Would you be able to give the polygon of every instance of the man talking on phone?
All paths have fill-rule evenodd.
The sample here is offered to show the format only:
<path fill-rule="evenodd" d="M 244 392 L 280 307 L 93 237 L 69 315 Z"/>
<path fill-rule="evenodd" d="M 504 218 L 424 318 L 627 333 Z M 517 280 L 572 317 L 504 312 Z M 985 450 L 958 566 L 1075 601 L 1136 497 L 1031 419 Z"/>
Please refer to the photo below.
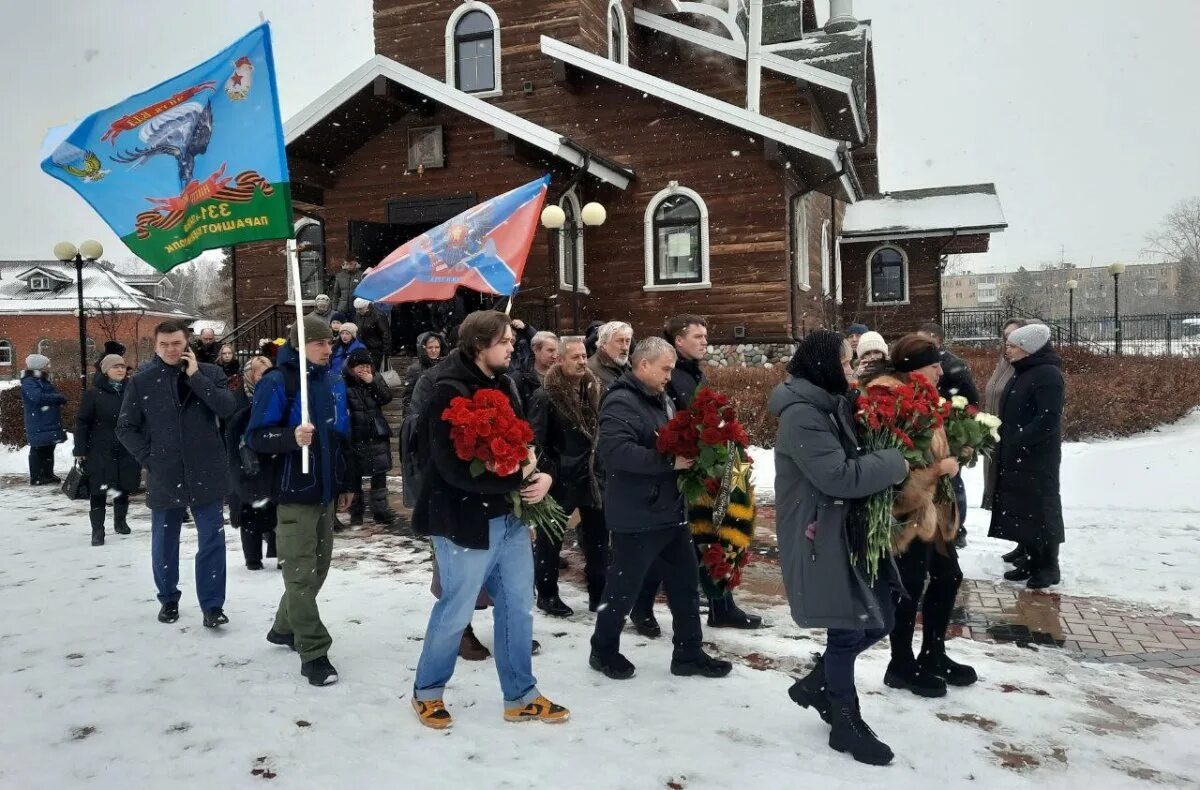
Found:
<path fill-rule="evenodd" d="M 227 458 L 218 419 L 230 418 L 239 407 L 219 366 L 198 362 L 194 350 L 189 347 L 184 323 L 165 320 L 155 328 L 156 357 L 128 383 L 116 430 L 119 439 L 147 472 L 147 501 L 152 517 L 152 569 L 160 603 L 159 622 L 173 623 L 178 619 L 180 592 L 178 588 L 180 528 L 187 510 L 192 511 L 199 542 L 195 560 L 196 589 L 205 627 L 214 628 L 229 622 L 223 611 L 225 595 L 226 563 L 223 523 L 223 503 L 229 489 Z"/>

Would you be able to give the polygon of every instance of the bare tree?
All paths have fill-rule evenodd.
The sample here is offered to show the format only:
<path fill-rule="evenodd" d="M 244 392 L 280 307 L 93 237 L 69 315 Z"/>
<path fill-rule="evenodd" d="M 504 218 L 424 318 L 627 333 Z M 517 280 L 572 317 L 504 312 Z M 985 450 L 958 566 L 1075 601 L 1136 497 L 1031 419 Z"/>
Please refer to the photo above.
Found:
<path fill-rule="evenodd" d="M 1200 309 L 1200 196 L 1179 201 L 1166 216 L 1158 228 L 1147 234 L 1145 253 L 1157 256 L 1168 261 L 1178 261 L 1181 266 L 1177 302 L 1177 309 Z"/>
<path fill-rule="evenodd" d="M 99 327 L 99 332 L 102 340 L 106 342 L 110 341 L 123 342 L 121 336 L 125 323 L 133 316 L 140 316 L 145 314 L 144 309 L 132 310 L 122 310 L 111 300 L 102 299 L 94 301 L 93 306 L 84 309 L 90 324 Z"/>

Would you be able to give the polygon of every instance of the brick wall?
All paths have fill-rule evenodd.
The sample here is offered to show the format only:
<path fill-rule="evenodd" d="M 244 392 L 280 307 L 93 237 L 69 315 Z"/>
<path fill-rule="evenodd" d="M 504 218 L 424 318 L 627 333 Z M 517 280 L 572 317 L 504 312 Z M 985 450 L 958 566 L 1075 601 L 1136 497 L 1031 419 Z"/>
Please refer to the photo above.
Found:
<path fill-rule="evenodd" d="M 78 323 L 75 315 L 65 314 L 0 316 L 0 341 L 6 341 L 12 345 L 11 365 L 0 364 L 0 379 L 19 377 L 27 355 L 37 352 L 40 340 L 50 341 L 46 351 L 59 375 L 78 375 Z M 136 366 L 153 355 L 153 329 L 164 318 L 160 316 L 140 316 L 132 314 L 113 318 L 112 327 L 106 328 L 103 321 L 91 319 L 88 323 L 88 337 L 94 342 L 94 349 L 88 353 L 88 365 L 93 365 L 107 340 L 114 339 L 126 345 L 128 361 Z"/>

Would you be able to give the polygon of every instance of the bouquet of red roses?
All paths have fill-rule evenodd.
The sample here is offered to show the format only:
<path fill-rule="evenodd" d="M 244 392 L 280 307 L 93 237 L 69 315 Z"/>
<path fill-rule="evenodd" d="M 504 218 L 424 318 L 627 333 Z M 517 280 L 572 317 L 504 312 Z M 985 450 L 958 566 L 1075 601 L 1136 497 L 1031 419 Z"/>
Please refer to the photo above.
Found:
<path fill-rule="evenodd" d="M 749 549 L 753 536 L 755 512 L 747 434 L 727 396 L 701 386 L 689 408 L 680 412 L 659 431 L 656 447 L 664 455 L 694 459 L 697 463 L 679 475 L 678 485 L 688 502 L 688 515 L 701 567 L 701 583 L 710 597 L 718 597 L 740 584 L 743 569 L 749 562 Z"/>
<path fill-rule="evenodd" d="M 516 473 L 533 458 L 534 433 L 528 422 L 517 417 L 507 396 L 498 390 L 485 388 L 476 391 L 472 398 L 455 397 L 440 417 L 451 425 L 450 433 L 457 458 L 470 463 L 471 474 L 476 477 L 488 472 L 505 477 Z M 554 539 L 562 539 L 568 517 L 560 505 L 549 495 L 536 505 L 524 502 L 518 490 L 510 495 L 515 516 Z"/>
<path fill-rule="evenodd" d="M 931 449 L 935 429 L 941 427 L 950 409 L 950 404 L 939 397 L 935 388 L 922 377 L 914 377 L 912 382 L 895 387 L 871 386 L 858 397 L 856 408 L 858 435 L 863 451 L 870 452 L 886 449 L 900 449 L 912 467 L 927 467 L 934 461 Z M 873 582 L 877 575 L 879 561 L 890 552 L 893 538 L 893 523 L 892 510 L 895 498 L 895 489 L 890 487 L 866 499 L 864 505 L 866 528 L 865 556 L 855 558 L 865 561 L 868 577 Z"/>

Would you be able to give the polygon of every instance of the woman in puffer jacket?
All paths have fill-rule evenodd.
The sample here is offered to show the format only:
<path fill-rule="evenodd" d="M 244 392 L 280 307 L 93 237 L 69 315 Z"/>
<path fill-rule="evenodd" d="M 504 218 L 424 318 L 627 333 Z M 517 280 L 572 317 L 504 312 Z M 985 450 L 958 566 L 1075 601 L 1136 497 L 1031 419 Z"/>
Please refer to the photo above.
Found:
<path fill-rule="evenodd" d="M 978 680 L 974 669 L 947 658 L 945 648 L 946 633 L 962 577 L 954 542 L 959 522 L 956 502 L 938 502 L 937 492 L 941 476 L 953 477 L 958 471 L 958 461 L 952 457 L 944 429 L 936 429 L 931 448 L 934 462 L 928 467 L 913 470 L 896 497 L 892 515 L 903 525 L 896 538 L 893 550 L 905 594 L 896 593 L 895 623 L 890 639 L 892 657 L 885 675 L 885 684 L 893 688 L 906 689 L 924 698 L 945 696 L 948 685 L 967 686 Z M 935 388 L 941 376 L 941 356 L 935 343 L 922 335 L 912 334 L 900 338 L 891 346 L 890 359 L 873 364 L 860 378 L 860 386 L 893 388 L 913 383 L 919 376 Z M 923 643 L 919 656 L 914 655 L 912 643 L 918 609 L 923 615 Z"/>
<path fill-rule="evenodd" d="M 347 396 L 351 427 L 350 438 L 353 449 L 352 459 L 357 469 L 351 474 L 356 497 L 350 512 L 352 526 L 362 525 L 365 508 L 362 487 L 362 477 L 371 477 L 370 503 L 372 515 L 376 524 L 390 527 L 396 517 L 387 500 L 387 472 L 392 469 L 391 430 L 381 408 L 393 399 L 393 393 L 373 366 L 370 354 L 366 348 L 357 348 L 348 355 L 342 374 L 346 382 Z"/>

